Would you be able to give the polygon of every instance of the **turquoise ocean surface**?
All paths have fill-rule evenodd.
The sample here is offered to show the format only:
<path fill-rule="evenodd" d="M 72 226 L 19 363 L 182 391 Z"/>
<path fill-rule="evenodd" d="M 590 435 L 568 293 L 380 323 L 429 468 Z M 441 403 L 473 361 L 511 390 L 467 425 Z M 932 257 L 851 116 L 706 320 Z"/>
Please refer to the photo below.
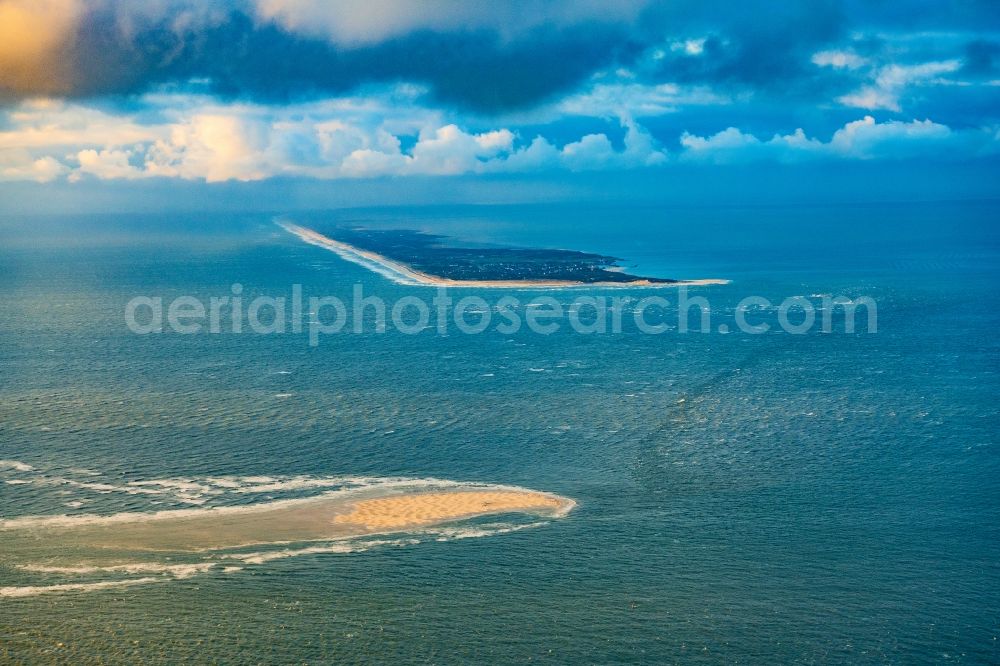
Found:
<path fill-rule="evenodd" d="M 29 529 L 34 560 L 21 557 L 26 528 L 0 529 L 0 663 L 320 663 L 338 660 L 401 663 L 999 663 L 1000 643 L 1000 204 L 944 203 L 821 207 L 689 208 L 548 205 L 349 210 L 287 215 L 305 226 L 337 222 L 434 231 L 468 242 L 587 250 L 621 257 L 629 272 L 675 278 L 729 278 L 731 284 L 690 290 L 712 302 L 711 332 L 645 334 L 626 324 L 621 334 L 502 332 L 341 332 L 309 346 L 307 333 L 134 334 L 125 326 L 125 305 L 135 296 L 228 296 L 238 282 L 247 301 L 258 295 L 289 296 L 295 283 L 308 295 L 350 298 L 356 285 L 389 301 L 434 290 L 390 281 L 282 231 L 269 215 L 207 214 L 32 217 L 0 219 L 0 527 L 42 516 L 87 516 L 254 504 L 400 477 L 505 484 L 558 493 L 578 502 L 566 517 L 533 522 L 503 516 L 352 545 L 265 558 L 239 566 L 175 569 L 198 561 L 172 561 L 150 571 L 67 571 L 51 565 L 74 557 L 55 522 Z M 773 308 L 756 310 L 753 321 L 776 324 L 764 335 L 737 331 L 735 304 L 751 294 L 771 299 L 869 296 L 877 302 L 877 333 L 813 330 L 801 336 L 780 331 Z M 643 297 L 647 291 L 587 289 L 532 292 L 568 303 L 581 294 Z M 509 292 L 462 289 L 453 293 L 495 299 Z"/>

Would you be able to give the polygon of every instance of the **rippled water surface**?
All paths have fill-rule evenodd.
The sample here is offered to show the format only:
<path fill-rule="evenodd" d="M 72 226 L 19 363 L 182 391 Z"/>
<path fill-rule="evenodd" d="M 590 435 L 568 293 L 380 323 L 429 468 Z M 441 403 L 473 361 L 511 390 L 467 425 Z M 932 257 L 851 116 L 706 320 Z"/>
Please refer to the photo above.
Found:
<path fill-rule="evenodd" d="M 0 513 L 4 522 L 250 506 L 400 479 L 512 485 L 556 493 L 578 502 L 563 518 L 504 515 L 356 540 L 274 544 L 222 562 L 200 553 L 144 558 L 134 569 L 86 569 L 94 556 L 41 529 L 27 547 L 23 530 L 0 530 L 0 589 L 22 591 L 0 597 L 0 662 L 312 662 L 372 659 L 396 662 L 825 662 L 986 663 L 1000 661 L 1000 419 L 999 404 L 1000 211 L 994 205 L 949 205 L 812 209 L 577 209 L 559 206 L 348 211 L 300 217 L 433 230 L 478 242 L 571 248 L 617 255 L 635 272 L 679 278 L 730 277 L 731 285 L 700 289 L 713 305 L 711 333 L 581 335 L 565 329 L 551 335 L 350 333 L 326 336 L 313 348 L 304 334 L 131 334 L 124 324 L 125 303 L 134 296 L 225 296 L 240 282 L 245 295 L 289 296 L 292 283 L 311 294 L 350 297 L 353 285 L 388 299 L 427 291 L 395 284 L 281 231 L 268 216 L 214 216 L 11 219 L 0 221 Z M 744 296 L 821 298 L 824 294 L 877 299 L 879 333 L 719 334 Z M 553 291 L 566 304 L 580 293 Z"/>

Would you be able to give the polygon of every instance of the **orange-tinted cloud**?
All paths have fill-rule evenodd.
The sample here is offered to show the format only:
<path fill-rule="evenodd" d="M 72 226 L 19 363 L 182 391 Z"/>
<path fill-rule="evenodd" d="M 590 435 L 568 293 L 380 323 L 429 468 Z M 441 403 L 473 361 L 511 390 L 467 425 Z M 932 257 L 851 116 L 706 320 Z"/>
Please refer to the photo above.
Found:
<path fill-rule="evenodd" d="M 83 9 L 82 0 L 0 0 L 0 89 L 16 95 L 31 94 L 53 94 L 67 91 L 71 85 L 71 64 L 64 54 L 74 38 L 75 29 Z"/>

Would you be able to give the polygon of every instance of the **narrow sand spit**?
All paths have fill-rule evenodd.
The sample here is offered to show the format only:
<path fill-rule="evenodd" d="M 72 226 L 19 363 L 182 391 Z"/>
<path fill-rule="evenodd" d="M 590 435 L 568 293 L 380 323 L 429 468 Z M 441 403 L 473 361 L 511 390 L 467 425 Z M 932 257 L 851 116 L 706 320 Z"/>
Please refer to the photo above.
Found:
<path fill-rule="evenodd" d="M 170 510 L 153 513 L 125 513 L 103 516 L 29 517 L 0 522 L 0 540 L 12 555 L 20 551 L 57 551 L 63 547 L 81 551 L 113 552 L 191 552 L 221 550 L 250 545 L 332 539 L 428 527 L 473 517 L 505 513 L 522 513 L 539 516 L 559 517 L 571 510 L 575 504 L 571 499 L 532 490 L 501 486 L 451 487 L 439 485 L 422 489 L 395 489 L 325 493 L 316 497 L 267 502 L 240 507 Z"/>
<path fill-rule="evenodd" d="M 388 481 L 380 487 L 328 492 L 315 497 L 272 501 L 243 506 L 123 513 L 109 515 L 39 516 L 0 520 L 0 570 L 15 571 L 26 577 L 20 585 L 0 586 L 0 597 L 31 597 L 43 594 L 82 592 L 183 579 L 205 573 L 230 574 L 275 560 L 315 554 L 344 554 L 362 552 L 380 546 L 405 546 L 419 543 L 423 539 L 448 540 L 450 530 L 455 538 L 490 536 L 538 526 L 566 515 L 576 505 L 572 499 L 525 488 L 432 480 Z M 470 518 L 517 513 L 529 517 L 499 523 L 463 525 L 455 524 Z"/>
<path fill-rule="evenodd" d="M 363 266 L 400 284 L 441 287 L 466 287 L 523 289 L 546 288 L 657 288 L 729 284 L 729 280 L 717 279 L 680 280 L 667 283 L 638 280 L 630 282 L 583 282 L 552 280 L 455 280 L 432 275 L 414 269 L 408 265 L 388 258 L 384 256 L 328 237 L 308 228 L 285 222 L 278 222 L 279 226 L 308 243 L 334 252 L 344 259 Z"/>

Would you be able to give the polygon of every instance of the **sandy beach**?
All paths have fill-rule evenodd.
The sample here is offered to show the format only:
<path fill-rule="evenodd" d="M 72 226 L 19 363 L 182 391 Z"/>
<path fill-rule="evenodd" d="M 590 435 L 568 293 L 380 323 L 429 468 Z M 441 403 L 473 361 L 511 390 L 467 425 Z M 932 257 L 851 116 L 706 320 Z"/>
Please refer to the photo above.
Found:
<path fill-rule="evenodd" d="M 506 512 L 541 511 L 564 512 L 573 506 L 568 500 L 538 492 L 506 491 L 474 491 L 431 493 L 385 497 L 360 501 L 354 504 L 351 512 L 335 516 L 334 523 L 359 525 L 368 530 L 393 530 L 425 526 L 473 516 Z"/>
<path fill-rule="evenodd" d="M 680 280 L 668 283 L 639 280 L 628 282 L 583 282 L 551 280 L 455 280 L 432 275 L 418 271 L 403 263 L 328 237 L 308 228 L 281 220 L 278 225 L 307 243 L 333 251 L 344 259 L 363 266 L 400 284 L 440 287 L 468 287 L 514 289 L 555 288 L 581 288 L 588 287 L 611 288 L 670 288 L 682 286 L 699 286 L 728 284 L 730 280 L 714 279 Z"/>

